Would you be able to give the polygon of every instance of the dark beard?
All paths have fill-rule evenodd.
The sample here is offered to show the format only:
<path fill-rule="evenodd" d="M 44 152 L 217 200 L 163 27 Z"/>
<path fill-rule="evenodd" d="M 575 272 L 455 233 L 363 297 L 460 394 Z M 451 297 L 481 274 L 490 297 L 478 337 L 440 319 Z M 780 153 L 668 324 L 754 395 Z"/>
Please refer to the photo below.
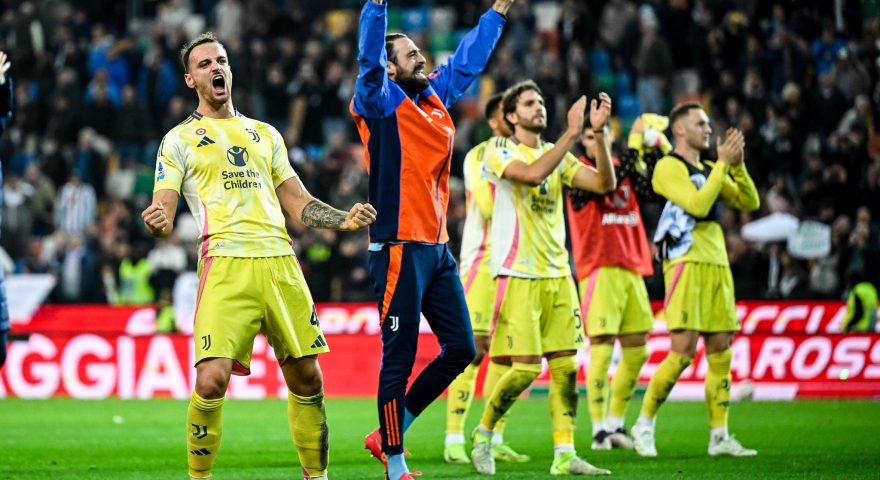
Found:
<path fill-rule="evenodd" d="M 414 74 L 406 77 L 398 76 L 396 82 L 404 89 L 414 93 L 419 93 L 425 90 L 429 85 L 429 80 L 425 77 L 416 77 Z"/>
<path fill-rule="evenodd" d="M 527 131 L 537 134 L 541 134 L 546 128 L 546 126 L 542 126 L 535 123 L 529 124 L 520 123 L 520 127 Z"/>

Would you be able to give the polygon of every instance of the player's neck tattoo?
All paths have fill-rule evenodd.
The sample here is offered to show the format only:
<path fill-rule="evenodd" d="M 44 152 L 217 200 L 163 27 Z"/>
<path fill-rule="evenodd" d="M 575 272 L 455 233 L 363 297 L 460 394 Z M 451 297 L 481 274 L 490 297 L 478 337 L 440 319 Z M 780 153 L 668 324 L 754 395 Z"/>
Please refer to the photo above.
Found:
<path fill-rule="evenodd" d="M 340 229 L 346 218 L 346 213 L 336 209 L 324 203 L 319 200 L 315 199 L 303 208 L 301 215 L 302 223 L 311 228 L 328 229 Z"/>

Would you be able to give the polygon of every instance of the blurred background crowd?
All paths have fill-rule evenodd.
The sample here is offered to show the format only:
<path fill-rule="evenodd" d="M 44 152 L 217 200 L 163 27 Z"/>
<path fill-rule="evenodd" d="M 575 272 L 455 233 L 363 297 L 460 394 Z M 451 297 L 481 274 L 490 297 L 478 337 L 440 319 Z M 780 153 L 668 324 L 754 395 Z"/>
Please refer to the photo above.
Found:
<path fill-rule="evenodd" d="M 311 192 L 342 209 L 367 197 L 363 152 L 348 111 L 357 72 L 357 19 L 362 1 L 243 0 L 0 0 L 0 48 L 11 55 L 16 117 L 0 145 L 4 174 L 2 244 L 14 273 L 53 273 L 59 280 L 49 302 L 135 304 L 167 303 L 177 274 L 195 268 L 197 231 L 189 214 L 178 215 L 180 224 L 170 239 L 155 241 L 144 234 L 139 214 L 151 197 L 156 148 L 163 135 L 195 109 L 196 96 L 184 86 L 178 52 L 181 45 L 204 30 L 213 30 L 227 47 L 234 78 L 234 104 L 243 114 L 271 123 L 283 134 L 292 164 Z M 555 139 L 571 100 L 606 90 L 612 97 L 620 149 L 633 119 L 641 112 L 667 113 L 678 100 L 699 100 L 708 110 L 716 133 L 732 125 L 746 132 L 746 163 L 761 192 L 762 209 L 752 215 L 721 211 L 739 299 L 840 299 L 855 276 L 877 280 L 880 261 L 880 142 L 876 122 L 880 100 L 880 0 L 788 1 L 756 0 L 517 0 L 486 73 L 455 107 L 457 135 L 449 217 L 452 248 L 457 251 L 465 208 L 460 165 L 468 149 L 491 134 L 479 115 L 486 97 L 524 78 L 534 78 L 546 94 L 550 127 L 544 138 Z M 290 229 L 315 301 L 371 301 L 373 297 L 365 266 L 367 233 L 345 234 L 294 227 Z M 444 61 L 491 1 L 391 0 L 388 29 L 408 32 L 433 64 Z M 831 254 L 803 260 L 790 255 L 784 243 L 756 243 L 743 240 L 739 229 L 750 220 L 780 212 L 831 227 Z M 645 205 L 646 226 L 652 232 L 660 206 Z M 662 278 L 657 274 L 648 281 L 653 298 L 662 298 Z"/>

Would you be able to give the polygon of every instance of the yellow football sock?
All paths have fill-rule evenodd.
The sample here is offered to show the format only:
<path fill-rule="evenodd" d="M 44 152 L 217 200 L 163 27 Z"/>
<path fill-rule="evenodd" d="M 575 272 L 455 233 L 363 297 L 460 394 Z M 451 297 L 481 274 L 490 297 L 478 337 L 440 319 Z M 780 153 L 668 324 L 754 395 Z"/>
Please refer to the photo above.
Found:
<path fill-rule="evenodd" d="M 605 421 L 608 402 L 606 395 L 606 388 L 608 375 L 608 371 L 612 358 L 613 348 L 613 344 L 600 344 L 591 344 L 589 350 L 590 358 L 590 362 L 587 374 L 587 396 L 591 420 L 594 425 Z"/>
<path fill-rule="evenodd" d="M 730 399 L 731 379 L 731 368 L 732 350 L 729 348 L 723 351 L 707 355 L 708 369 L 705 380 L 706 401 L 708 409 L 710 428 L 721 428 L 727 426 Z"/>
<path fill-rule="evenodd" d="M 478 366 L 470 363 L 466 368 L 448 387 L 447 408 L 447 420 L 446 433 L 461 434 L 464 432 L 464 427 L 467 414 L 472 402 L 475 389 Z"/>
<path fill-rule="evenodd" d="M 549 396 L 551 418 L 554 446 L 574 444 L 574 434 L 576 418 L 577 398 L 576 372 L 577 368 L 575 355 L 552 358 L 548 363 L 551 377 Z"/>
<path fill-rule="evenodd" d="M 329 458 L 328 430 L 324 405 L 324 396 L 323 392 L 307 397 L 300 396 L 288 391 L 288 417 L 292 438 L 298 453 L 299 459 L 305 476 L 318 477 L 326 475 Z"/>
<path fill-rule="evenodd" d="M 648 353 L 646 345 L 631 347 L 623 347 L 621 359 L 611 383 L 610 415 L 621 419 L 625 418 L 626 409 L 638 381 L 640 371 L 648 356 Z"/>
<path fill-rule="evenodd" d="M 501 377 L 511 369 L 511 365 L 497 363 L 490 361 L 484 381 L 483 386 L 483 399 L 489 399 L 494 389 Z M 497 434 L 503 434 L 507 422 L 508 414 L 505 414 L 502 418 L 497 421 L 493 430 Z"/>
<path fill-rule="evenodd" d="M 212 474 L 211 469 L 220 446 L 222 430 L 222 409 L 224 398 L 212 399 L 204 399 L 194 391 L 192 394 L 187 413 L 187 444 L 189 473 L 192 478 L 209 478 Z"/>
<path fill-rule="evenodd" d="M 487 402 L 481 421 L 482 426 L 487 429 L 492 430 L 500 419 L 505 415 L 521 393 L 528 388 L 541 371 L 541 364 L 521 363 L 514 362 L 510 370 L 501 377 Z"/>
<path fill-rule="evenodd" d="M 651 419 L 655 418 L 659 408 L 668 396 L 675 384 L 682 371 L 688 367 L 692 360 L 673 351 L 670 351 L 666 358 L 661 362 L 651 379 L 644 398 L 641 411 L 641 415 Z"/>

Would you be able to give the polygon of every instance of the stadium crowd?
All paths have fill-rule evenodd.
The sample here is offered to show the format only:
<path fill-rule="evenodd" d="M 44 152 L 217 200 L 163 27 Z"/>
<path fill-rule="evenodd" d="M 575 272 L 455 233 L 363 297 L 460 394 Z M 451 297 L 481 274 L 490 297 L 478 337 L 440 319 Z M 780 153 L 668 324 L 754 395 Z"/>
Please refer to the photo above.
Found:
<path fill-rule="evenodd" d="M 11 55 L 16 118 L 0 144 L 4 172 L 2 246 L 11 259 L 14 273 L 53 273 L 59 280 L 50 302 L 147 304 L 168 299 L 177 273 L 195 268 L 197 228 L 183 206 L 173 237 L 155 241 L 146 236 L 137 213 L 150 202 L 156 153 L 162 135 L 194 110 L 196 98 L 184 85 L 177 49 L 196 34 L 211 28 L 226 45 L 232 66 L 237 107 L 248 117 L 267 120 L 283 133 L 292 164 L 310 191 L 338 206 L 366 200 L 367 186 L 362 149 L 348 110 L 355 84 L 358 1 L 250 0 L 169 0 L 154 2 L 6 0 L 0 24 L 0 48 Z M 458 131 L 453 173 L 459 177 L 466 150 L 490 134 L 480 115 L 486 97 L 526 78 L 534 78 L 548 99 L 549 137 L 554 137 L 572 100 L 584 92 L 593 98 L 602 90 L 613 96 L 616 136 L 625 139 L 630 124 L 641 112 L 667 113 L 676 101 L 697 99 L 707 107 L 716 133 L 734 125 L 746 134 L 746 163 L 761 192 L 761 210 L 751 215 L 721 210 L 738 298 L 841 298 L 852 279 L 861 276 L 880 284 L 880 140 L 875 122 L 880 108 L 880 1 L 799 2 L 744 0 L 568 0 L 560 2 L 517 0 L 510 12 L 508 27 L 483 77 L 453 110 Z M 291 225 L 296 249 L 315 301 L 371 301 L 373 296 L 366 269 L 367 233 L 341 236 Z M 444 59 L 490 2 L 400 0 L 389 14 L 389 31 L 406 30 L 434 64 Z M 789 255 L 784 242 L 764 244 L 744 241 L 739 229 L 752 219 L 780 212 L 831 226 L 831 255 L 806 261 Z M 451 244 L 456 253 L 465 211 L 462 181 L 454 178 L 449 213 Z M 654 298 L 662 298 L 662 280 L 657 267 L 648 287 Z M 660 205 L 644 208 L 648 228 L 653 229 Z"/>

